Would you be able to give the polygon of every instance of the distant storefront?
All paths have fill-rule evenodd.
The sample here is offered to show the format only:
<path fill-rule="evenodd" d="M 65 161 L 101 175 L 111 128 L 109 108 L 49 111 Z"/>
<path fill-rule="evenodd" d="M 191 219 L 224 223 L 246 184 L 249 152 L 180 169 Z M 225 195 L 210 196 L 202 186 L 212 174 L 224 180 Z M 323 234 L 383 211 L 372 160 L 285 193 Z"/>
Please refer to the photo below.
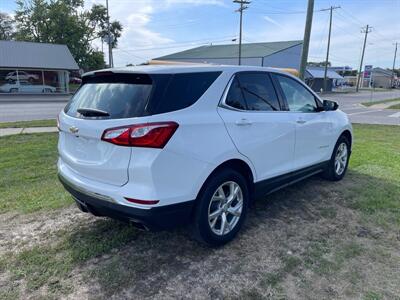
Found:
<path fill-rule="evenodd" d="M 306 67 L 305 81 L 314 91 L 319 92 L 323 91 L 324 87 L 325 67 Z M 326 92 L 331 91 L 334 87 L 338 86 L 339 83 L 344 81 L 344 78 L 337 73 L 334 69 L 328 68 L 327 71 L 327 81 Z"/>
<path fill-rule="evenodd" d="M 27 42 L 7 41 L 0 41 L 0 93 L 69 93 L 70 89 L 70 77 L 69 75 L 71 71 L 77 71 L 79 68 L 66 45 Z"/>

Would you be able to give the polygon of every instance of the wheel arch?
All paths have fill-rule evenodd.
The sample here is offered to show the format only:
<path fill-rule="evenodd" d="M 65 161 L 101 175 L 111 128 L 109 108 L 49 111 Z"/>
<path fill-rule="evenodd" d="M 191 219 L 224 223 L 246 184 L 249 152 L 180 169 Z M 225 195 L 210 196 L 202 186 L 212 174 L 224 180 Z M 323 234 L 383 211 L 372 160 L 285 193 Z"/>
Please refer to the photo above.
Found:
<path fill-rule="evenodd" d="M 213 169 L 215 170 L 212 171 L 204 182 L 199 191 L 197 195 L 196 199 L 198 199 L 198 195 L 203 191 L 207 183 L 213 175 L 224 169 L 229 168 L 234 170 L 242 174 L 246 181 L 247 182 L 250 194 L 250 203 L 253 202 L 254 196 L 254 182 L 255 176 L 254 172 L 249 164 L 245 161 L 241 159 L 235 158 L 233 158 L 225 161 Z"/>
<path fill-rule="evenodd" d="M 346 129 L 340 134 L 339 139 L 342 136 L 346 137 L 348 140 L 350 144 L 350 149 L 352 149 L 352 145 L 353 141 L 352 132 L 351 134 L 350 130 Z"/>

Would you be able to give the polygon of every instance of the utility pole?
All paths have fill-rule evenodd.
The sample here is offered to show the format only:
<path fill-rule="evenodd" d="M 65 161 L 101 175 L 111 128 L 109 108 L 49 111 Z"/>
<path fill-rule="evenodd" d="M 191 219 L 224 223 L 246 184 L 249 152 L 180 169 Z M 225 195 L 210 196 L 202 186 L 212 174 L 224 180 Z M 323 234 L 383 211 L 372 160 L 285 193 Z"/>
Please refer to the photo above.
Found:
<path fill-rule="evenodd" d="M 238 61 L 238 65 L 241 65 L 241 61 L 242 43 L 242 27 L 243 11 L 249 7 L 245 5 L 247 5 L 251 3 L 250 1 L 242 0 L 235 0 L 232 2 L 240 4 L 240 8 L 235 11 L 240 13 L 240 24 L 239 43 L 239 52 Z"/>
<path fill-rule="evenodd" d="M 110 29 L 110 22 L 109 9 L 108 0 L 106 0 L 107 19 L 107 31 L 108 36 L 107 40 L 108 44 L 108 48 L 109 64 L 109 68 L 112 68 L 113 66 L 113 62 L 112 45 L 112 41 Z"/>
<path fill-rule="evenodd" d="M 309 48 L 310 39 L 312 24 L 314 5 L 314 0 L 308 0 L 307 14 L 305 28 L 304 34 L 302 51 L 301 58 L 301 62 L 300 67 L 299 76 L 301 80 L 304 80 L 304 76 L 307 64 Z"/>
<path fill-rule="evenodd" d="M 392 86 L 394 86 L 395 70 L 396 60 L 397 52 L 397 48 L 398 44 L 396 41 L 395 46 L 395 48 L 394 57 L 392 71 L 393 72 L 392 79 Z"/>
<path fill-rule="evenodd" d="M 359 87 L 361 75 L 362 68 L 365 51 L 366 44 L 368 33 L 372 31 L 372 27 L 371 27 L 368 25 L 366 25 L 366 27 L 362 29 L 361 33 L 365 33 L 363 48 L 362 53 L 359 69 L 358 75 L 357 77 L 356 92 L 360 91 L 359 90 Z"/>
<path fill-rule="evenodd" d="M 337 7 L 332 6 L 328 9 L 323 9 L 320 11 L 325 11 L 329 10 L 330 12 L 330 19 L 329 28 L 328 41 L 326 57 L 325 64 L 324 76 L 323 87 L 324 92 L 328 91 L 327 90 L 327 75 L 329 56 L 330 46 L 331 34 L 332 24 L 332 20 L 333 10 L 336 9 L 340 8 L 340 6 L 335 6 Z"/>

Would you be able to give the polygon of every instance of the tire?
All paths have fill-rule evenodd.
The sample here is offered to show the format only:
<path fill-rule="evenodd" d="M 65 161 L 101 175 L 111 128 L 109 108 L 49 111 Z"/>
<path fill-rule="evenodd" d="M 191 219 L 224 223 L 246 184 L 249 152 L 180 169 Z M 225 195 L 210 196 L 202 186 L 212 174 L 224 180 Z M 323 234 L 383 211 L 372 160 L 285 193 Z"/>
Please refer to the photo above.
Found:
<path fill-rule="evenodd" d="M 338 181 L 342 179 L 345 175 L 347 170 L 348 165 L 351 151 L 350 144 L 349 140 L 343 135 L 339 137 L 339 138 L 335 146 L 330 160 L 327 167 L 323 173 L 322 172 L 322 177 L 328 180 L 333 181 Z M 337 167 L 336 156 L 343 150 L 339 150 L 339 147 L 345 147 L 346 153 L 342 155 L 343 159 L 340 160 L 341 162 L 340 168 Z M 344 160 L 345 157 L 345 162 Z"/>
<path fill-rule="evenodd" d="M 11 90 L 10 88 L 10 93 L 18 93 L 18 89 L 16 88 L 12 88 Z"/>
<path fill-rule="evenodd" d="M 249 187 L 244 177 L 237 171 L 230 169 L 224 169 L 213 175 L 205 183 L 196 200 L 195 215 L 193 225 L 193 237 L 200 242 L 209 246 L 221 246 L 234 239 L 241 227 L 246 217 L 249 201 Z M 209 216 L 213 213 L 218 216 L 209 220 Z M 231 195 L 237 195 L 234 197 L 228 197 Z M 238 193 L 231 193 L 232 190 Z M 226 225 L 223 228 L 223 221 Z"/>

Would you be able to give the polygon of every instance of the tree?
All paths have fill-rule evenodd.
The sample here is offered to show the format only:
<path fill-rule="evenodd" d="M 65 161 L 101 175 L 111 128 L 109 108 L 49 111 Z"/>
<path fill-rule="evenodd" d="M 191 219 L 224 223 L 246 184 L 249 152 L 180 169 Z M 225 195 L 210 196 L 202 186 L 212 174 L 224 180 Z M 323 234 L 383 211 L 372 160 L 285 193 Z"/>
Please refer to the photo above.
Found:
<path fill-rule="evenodd" d="M 106 8 L 101 5 L 93 5 L 90 10 L 84 10 L 84 0 L 17 0 L 17 8 L 15 17 L 17 30 L 15 39 L 20 40 L 65 44 L 69 47 L 70 51 L 80 67 L 86 70 L 98 69 L 105 66 L 104 57 L 102 53 L 93 48 L 92 43 L 95 39 L 102 37 L 107 19 Z M 115 25 L 114 30 L 115 41 L 114 46 L 116 46 L 118 39 L 121 35 L 122 27 L 118 21 L 114 21 Z"/>
<path fill-rule="evenodd" d="M 94 20 L 96 22 L 99 29 L 98 36 L 103 39 L 107 37 L 108 36 L 107 17 L 107 13 L 106 9 L 107 8 L 102 5 L 95 4 L 92 8 L 90 14 L 90 19 Z M 113 49 L 117 47 L 118 39 L 121 35 L 122 29 L 122 25 L 117 21 L 112 21 L 114 22 L 110 22 L 110 33 L 113 38 L 113 39 L 111 44 Z"/>
<path fill-rule="evenodd" d="M 394 74 L 395 72 L 396 76 L 400 77 L 400 69 L 394 69 Z M 393 72 L 393 70 L 388 68 L 387 69 L 387 70 Z"/>
<path fill-rule="evenodd" d="M 0 40 L 9 40 L 13 38 L 15 32 L 14 31 L 14 21 L 11 16 L 6 13 L 0 12 Z"/>

